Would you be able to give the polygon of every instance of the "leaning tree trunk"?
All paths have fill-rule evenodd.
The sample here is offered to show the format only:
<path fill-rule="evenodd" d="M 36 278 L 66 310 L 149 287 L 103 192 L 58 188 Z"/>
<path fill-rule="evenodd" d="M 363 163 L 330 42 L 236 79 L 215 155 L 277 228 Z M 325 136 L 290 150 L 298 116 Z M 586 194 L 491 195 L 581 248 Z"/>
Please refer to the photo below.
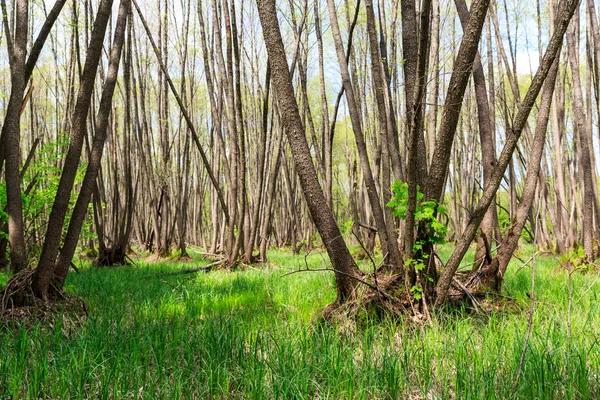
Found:
<path fill-rule="evenodd" d="M 19 0 L 15 3 L 16 11 L 15 33 L 14 40 L 9 46 L 11 78 L 11 93 L 8 107 L 2 131 L 8 151 L 5 158 L 6 169 L 5 174 L 7 203 L 6 212 L 8 216 L 8 227 L 12 269 L 18 271 L 27 265 L 27 252 L 24 233 L 23 208 L 21 193 L 20 161 L 21 157 L 20 134 L 20 115 L 26 82 L 23 71 L 25 67 L 28 23 L 28 11 L 29 5 L 27 0 Z"/>
<path fill-rule="evenodd" d="M 311 157 L 294 92 L 278 21 L 275 0 L 258 0 L 259 15 L 272 71 L 272 84 L 278 99 L 278 103 L 282 116 L 282 120 L 291 148 L 296 168 L 310 213 L 325 245 L 335 273 L 337 290 L 337 302 L 341 303 L 353 297 L 355 281 L 351 278 L 360 275 L 360 271 L 349 252 L 332 212 L 328 205 L 317 178 L 317 174 Z"/>
<path fill-rule="evenodd" d="M 101 0 L 90 39 L 76 105 L 72 115 L 71 138 L 54 202 L 50 215 L 46 235 L 39 262 L 33 277 L 33 287 L 35 295 L 43 299 L 47 299 L 49 286 L 54 273 L 58 253 L 65 219 L 80 160 L 85 133 L 87 117 L 90 106 L 98 66 L 102 53 L 102 49 L 107 26 L 111 13 L 113 0 Z"/>
<path fill-rule="evenodd" d="M 578 0 L 562 0 L 560 15 L 556 22 L 555 28 L 539 68 L 535 75 L 524 99 L 521 103 L 512 128 L 507 134 L 507 139 L 491 179 L 486 187 L 478 204 L 473 211 L 469 222 L 462 236 L 457 243 L 453 252 L 444 269 L 436 286 L 436 296 L 435 305 L 440 306 L 445 302 L 447 294 L 457 269 L 467 250 L 475 237 L 479 225 L 496 194 L 523 130 L 527 122 L 527 119 L 555 59 L 562 45 L 563 37 L 578 4 Z M 440 198 L 443 187 L 439 187 L 438 195 L 434 199 Z"/>
<path fill-rule="evenodd" d="M 498 263 L 498 265 L 491 265 L 490 270 L 497 274 L 496 281 L 492 285 L 494 289 L 499 290 L 505 273 L 511 258 L 518 245 L 520 236 L 535 200 L 536 189 L 540 174 L 541 161 L 543 156 L 550 111 L 559 63 L 559 58 L 557 57 L 552 66 L 548 74 L 541 96 L 541 102 L 537 118 L 537 122 L 532 151 L 529 161 L 521 201 L 518 206 L 516 216 L 509 229 L 500 247 L 497 255 L 494 259 L 492 263 Z"/>
<path fill-rule="evenodd" d="M 96 122 L 95 136 L 92 145 L 92 149 L 88 165 L 72 215 L 64 242 L 54 272 L 54 286 L 60 290 L 64 284 L 70 265 L 76 249 L 80 232 L 87 213 L 88 206 L 96 183 L 96 179 L 100 168 L 112 104 L 113 95 L 117 80 L 123 45 L 125 38 L 127 21 L 131 5 L 131 0 L 121 0 L 113 44 L 110 55 L 109 66 L 104 85 Z"/>
<path fill-rule="evenodd" d="M 484 186 L 490 178 L 490 177 L 496 162 L 496 158 L 491 121 L 494 116 L 488 102 L 488 93 L 486 87 L 485 77 L 479 53 L 475 59 L 473 67 L 473 79 L 475 86 L 475 94 L 477 105 L 477 110 L 483 171 Z M 490 255 L 488 250 L 492 243 L 494 227 L 494 223 L 497 219 L 495 199 L 485 215 L 480 227 L 481 233 L 478 237 L 474 268 L 478 268 L 482 261 L 491 262 Z M 465 0 L 455 0 L 456 6 L 461 23 L 463 27 L 467 26 L 469 18 L 469 11 Z"/>
<path fill-rule="evenodd" d="M 381 243 L 382 251 L 387 257 L 387 263 L 402 272 L 403 270 L 400 253 L 397 244 L 396 235 L 392 225 L 386 224 L 383 210 L 380 201 L 380 199 L 371 168 L 363 131 L 362 124 L 353 86 L 351 82 L 350 75 L 344 52 L 334 1 L 328 0 L 328 4 L 331 26 L 334 38 L 337 56 L 342 76 L 342 81 L 346 94 L 350 117 L 355 137 L 356 143 L 361 169 L 364 175 L 371 208 L 372 208 Z"/>

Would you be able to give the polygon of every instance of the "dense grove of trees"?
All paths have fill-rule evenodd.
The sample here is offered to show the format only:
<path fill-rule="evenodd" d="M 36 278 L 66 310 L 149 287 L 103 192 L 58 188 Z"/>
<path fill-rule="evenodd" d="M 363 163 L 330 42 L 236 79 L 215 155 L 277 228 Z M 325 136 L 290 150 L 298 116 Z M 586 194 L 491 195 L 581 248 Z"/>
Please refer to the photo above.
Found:
<path fill-rule="evenodd" d="M 1 0 L 3 19 L 0 31 L 2 79 L 0 158 L 2 163 L 0 259 L 24 280 L 38 299 L 48 300 L 61 290 L 77 250 L 93 255 L 100 266 L 124 263 L 131 248 L 140 248 L 164 258 L 176 252 L 184 258 L 188 245 L 199 246 L 228 266 L 267 260 L 267 248 L 289 246 L 294 250 L 325 247 L 336 277 L 339 304 L 355 297 L 357 285 L 365 284 L 385 298 L 401 286 L 401 301 L 422 309 L 443 304 L 453 287 L 459 291 L 499 290 L 506 268 L 522 236 L 558 253 L 579 252 L 589 262 L 597 256 L 600 229 L 596 157 L 600 103 L 600 34 L 594 0 L 523 3 L 506 0 L 402 1 L 392 0 L 158 0 L 151 2 L 100 0 L 42 2 Z M 360 271 L 346 243 L 360 244 L 366 253 L 380 252 L 384 260 L 373 277 Z M 477 247 L 473 269 L 464 285 L 456 286 L 456 271 L 470 245 Z M 435 252 L 436 243 L 454 241 L 454 253 L 444 265 Z M 376 274 L 390 276 L 379 288 Z M 12 302 L 25 301 L 23 296 L 13 295 Z"/>

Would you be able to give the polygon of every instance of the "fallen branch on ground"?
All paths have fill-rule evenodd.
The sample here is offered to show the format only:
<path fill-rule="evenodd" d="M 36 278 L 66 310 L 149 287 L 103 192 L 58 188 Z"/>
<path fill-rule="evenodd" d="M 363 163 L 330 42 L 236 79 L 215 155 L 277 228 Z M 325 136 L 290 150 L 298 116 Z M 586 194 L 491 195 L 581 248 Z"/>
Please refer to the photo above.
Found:
<path fill-rule="evenodd" d="M 208 272 L 214 267 L 225 263 L 227 260 L 220 260 L 207 265 L 206 265 L 190 269 L 187 269 L 169 272 L 146 275 L 145 278 L 170 276 L 174 275 L 189 274 L 202 271 Z"/>

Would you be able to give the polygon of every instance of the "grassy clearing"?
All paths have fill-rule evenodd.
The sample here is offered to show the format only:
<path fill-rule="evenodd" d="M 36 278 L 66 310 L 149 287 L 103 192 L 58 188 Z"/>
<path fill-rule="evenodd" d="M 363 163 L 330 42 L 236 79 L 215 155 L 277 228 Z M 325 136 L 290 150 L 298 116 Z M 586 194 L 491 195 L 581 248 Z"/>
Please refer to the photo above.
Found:
<path fill-rule="evenodd" d="M 431 328 L 390 322 L 367 322 L 357 330 L 314 325 L 313 316 L 335 298 L 334 280 L 329 273 L 302 273 L 280 277 L 288 269 L 323 266 L 322 255 L 293 256 L 281 250 L 270 254 L 272 263 L 280 266 L 234 272 L 216 272 L 145 279 L 145 275 L 181 269 L 183 264 L 149 263 L 115 269 L 85 269 L 68 277 L 68 290 L 87 299 L 91 317 L 76 329 L 66 319 L 51 326 L 14 330 L 0 327 L 0 398 L 310 398 L 499 398 L 546 398 L 579 399 L 600 397 L 600 368 L 598 291 L 597 274 L 574 274 L 570 339 L 567 334 L 568 274 L 558 269 L 555 257 L 541 257 L 537 264 L 536 295 L 541 302 L 536 307 L 532 336 L 526 353 L 523 374 L 515 388 L 515 380 L 527 325 L 527 312 L 498 313 L 483 317 L 459 311 L 439 316 Z M 516 262 L 507 274 L 506 291 L 527 308 L 531 269 Z"/>

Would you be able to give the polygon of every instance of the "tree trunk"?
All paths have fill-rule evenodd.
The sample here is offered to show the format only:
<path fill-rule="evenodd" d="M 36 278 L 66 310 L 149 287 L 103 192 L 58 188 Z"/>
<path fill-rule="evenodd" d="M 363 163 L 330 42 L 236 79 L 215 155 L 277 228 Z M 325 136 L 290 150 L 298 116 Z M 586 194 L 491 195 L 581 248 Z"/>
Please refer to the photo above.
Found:
<path fill-rule="evenodd" d="M 360 272 L 349 252 L 345 242 L 334 218 L 333 212 L 328 205 L 318 181 L 316 171 L 312 162 L 309 149 L 294 93 L 278 21 L 275 0 L 258 0 L 259 15 L 271 66 L 273 87 L 276 93 L 283 123 L 290 143 L 296 168 L 311 215 L 321 236 L 335 271 L 337 291 L 337 302 L 342 303 L 349 299 L 354 297 L 354 288 L 355 282 L 351 277 L 360 276 Z"/>
<path fill-rule="evenodd" d="M 91 154 L 76 204 L 73 211 L 65 239 L 54 272 L 54 278 L 56 289 L 62 289 L 74 255 L 83 223 L 87 213 L 88 207 L 93 191 L 100 166 L 105 145 L 107 129 L 111 112 L 112 101 L 118 75 L 122 49 L 125 38 L 127 21 L 131 6 L 131 0 L 121 0 L 113 43 L 111 50 L 108 71 L 104 85 L 96 122 L 95 136 L 93 141 Z"/>
<path fill-rule="evenodd" d="M 86 127 L 86 122 L 101 54 L 107 26 L 111 14 L 112 0 L 102 0 L 99 6 L 93 30 L 91 35 L 76 105 L 72 115 L 71 126 L 71 140 L 69 146 L 51 213 L 49 218 L 47 232 L 39 262 L 33 277 L 34 294 L 43 299 L 47 299 L 49 285 L 53 275 L 60 244 L 64 222 L 80 159 Z"/>
<path fill-rule="evenodd" d="M 593 224 L 594 202 L 596 201 L 594 197 L 592 170 L 588 135 L 579 70 L 579 41 L 575 29 L 580 25 L 575 22 L 567 34 L 568 52 L 569 63 L 571 71 L 573 84 L 573 110 L 578 144 L 579 142 L 579 165 L 583 173 L 583 219 L 582 223 L 583 245 L 585 257 L 588 262 L 592 262 L 594 257 L 593 240 Z M 575 20 L 578 22 L 578 15 Z"/>
<path fill-rule="evenodd" d="M 444 303 L 452 280 L 461 260 L 475 237 L 477 229 L 494 197 L 514 152 L 531 110 L 553 63 L 561 47 L 564 35 L 578 3 L 577 0 L 563 0 L 560 16 L 556 21 L 555 28 L 539 68 L 535 75 L 524 99 L 520 104 L 519 111 L 515 118 L 511 131 L 507 132 L 507 140 L 499 158 L 490 183 L 485 187 L 482 197 L 471 215 L 470 221 L 464 233 L 458 242 L 440 277 L 436 287 L 436 296 L 435 305 L 440 306 Z"/>
<path fill-rule="evenodd" d="M 360 113 L 358 108 L 342 43 L 340 30 L 337 18 L 337 14 L 333 0 L 328 0 L 328 5 L 332 31 L 334 38 L 335 46 L 342 77 L 342 82 L 345 89 L 349 112 L 355 137 L 361 169 L 364 175 L 368 193 L 370 205 L 372 209 L 381 242 L 382 251 L 385 257 L 387 255 L 387 263 L 393 267 L 402 271 L 401 259 L 398 247 L 395 238 L 395 233 L 390 237 L 388 233 L 390 232 L 386 223 L 378 192 L 371 168 L 361 122 Z"/>
<path fill-rule="evenodd" d="M 1 135 L 4 136 L 7 149 L 5 160 L 6 168 L 5 172 L 7 204 L 6 211 L 8 218 L 8 230 L 11 253 L 11 263 L 13 271 L 17 272 L 27 265 L 27 252 L 24 233 L 23 208 L 21 193 L 20 163 L 21 159 L 21 138 L 20 117 L 26 82 L 24 72 L 27 51 L 26 47 L 27 43 L 28 17 L 29 5 L 27 0 L 18 0 L 15 4 L 16 12 L 15 31 L 14 40 L 9 48 L 11 77 L 11 94 Z"/>

